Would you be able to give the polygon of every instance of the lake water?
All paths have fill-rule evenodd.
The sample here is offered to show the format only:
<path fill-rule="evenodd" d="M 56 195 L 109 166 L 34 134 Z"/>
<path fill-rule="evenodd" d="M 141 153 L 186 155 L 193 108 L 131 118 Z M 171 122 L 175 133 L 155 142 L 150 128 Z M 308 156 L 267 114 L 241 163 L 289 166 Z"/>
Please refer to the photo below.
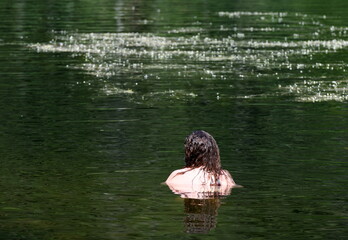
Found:
<path fill-rule="evenodd" d="M 344 0 L 273 1 L 269 0 L 221 1 L 204 0 L 190 1 L 144 1 L 100 0 L 66 1 L 2 0 L 0 6 L 0 239 L 12 240 L 21 239 L 230 239 L 347 239 L 348 213 L 347 203 L 348 165 L 348 76 L 348 2 Z M 189 133 L 202 128 L 214 136 L 220 147 L 222 164 L 244 188 L 233 189 L 231 195 L 222 199 L 184 199 L 172 193 L 167 186 L 161 184 L 172 170 L 183 167 L 183 140 Z"/>

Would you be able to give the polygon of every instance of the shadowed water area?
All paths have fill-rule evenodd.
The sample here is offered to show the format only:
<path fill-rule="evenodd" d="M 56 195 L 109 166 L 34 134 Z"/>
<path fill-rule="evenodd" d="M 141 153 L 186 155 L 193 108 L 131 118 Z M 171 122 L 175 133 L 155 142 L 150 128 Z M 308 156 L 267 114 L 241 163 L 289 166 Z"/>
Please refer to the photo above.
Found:
<path fill-rule="evenodd" d="M 228 0 L 156 1 L 89 0 L 67 1 L 1 0 L 0 8 L 0 239 L 14 240 L 55 239 L 304 239 L 347 239 L 348 211 L 347 206 L 348 156 L 348 2 L 344 0 L 275 1 L 267 0 L 232 1 Z M 183 142 L 186 136 L 196 129 L 203 129 L 212 134 L 220 147 L 222 165 L 243 188 L 233 189 L 230 195 L 222 198 L 193 199 L 177 196 L 166 186 L 161 184 L 173 170 L 184 166 Z"/>

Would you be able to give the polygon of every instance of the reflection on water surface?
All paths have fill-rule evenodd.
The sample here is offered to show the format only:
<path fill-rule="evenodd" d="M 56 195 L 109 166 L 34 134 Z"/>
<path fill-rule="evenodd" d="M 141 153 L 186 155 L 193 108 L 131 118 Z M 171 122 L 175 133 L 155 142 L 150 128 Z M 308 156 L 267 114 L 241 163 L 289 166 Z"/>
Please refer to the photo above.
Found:
<path fill-rule="evenodd" d="M 184 207 L 186 216 L 184 221 L 185 227 L 187 233 L 208 233 L 212 229 L 216 227 L 217 221 L 216 219 L 218 214 L 218 210 L 221 204 L 219 198 L 195 199 L 186 198 L 184 201 Z"/>

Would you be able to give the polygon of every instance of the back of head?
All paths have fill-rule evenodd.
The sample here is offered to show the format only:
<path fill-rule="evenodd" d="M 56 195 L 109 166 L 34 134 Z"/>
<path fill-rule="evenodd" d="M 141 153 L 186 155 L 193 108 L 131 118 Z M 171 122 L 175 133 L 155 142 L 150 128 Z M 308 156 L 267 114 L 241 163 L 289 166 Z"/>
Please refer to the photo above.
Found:
<path fill-rule="evenodd" d="M 204 131 L 200 130 L 194 132 L 187 137 L 185 141 L 185 161 L 186 167 L 194 168 L 198 167 L 202 167 L 208 172 L 219 175 L 221 171 L 220 155 L 218 146 L 214 138 L 208 133 Z"/>

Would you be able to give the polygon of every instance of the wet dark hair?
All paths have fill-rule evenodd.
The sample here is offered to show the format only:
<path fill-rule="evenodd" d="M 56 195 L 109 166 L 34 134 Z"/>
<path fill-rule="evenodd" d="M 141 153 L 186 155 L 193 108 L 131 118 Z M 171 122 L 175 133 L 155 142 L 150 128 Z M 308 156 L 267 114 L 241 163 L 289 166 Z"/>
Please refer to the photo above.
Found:
<path fill-rule="evenodd" d="M 202 130 L 198 130 L 200 131 L 195 131 L 188 136 L 185 141 L 185 167 L 192 168 L 202 167 L 205 171 L 214 174 L 215 179 L 219 179 L 219 177 L 222 173 L 220 158 L 220 154 L 218 146 L 214 138 L 208 133 Z"/>

